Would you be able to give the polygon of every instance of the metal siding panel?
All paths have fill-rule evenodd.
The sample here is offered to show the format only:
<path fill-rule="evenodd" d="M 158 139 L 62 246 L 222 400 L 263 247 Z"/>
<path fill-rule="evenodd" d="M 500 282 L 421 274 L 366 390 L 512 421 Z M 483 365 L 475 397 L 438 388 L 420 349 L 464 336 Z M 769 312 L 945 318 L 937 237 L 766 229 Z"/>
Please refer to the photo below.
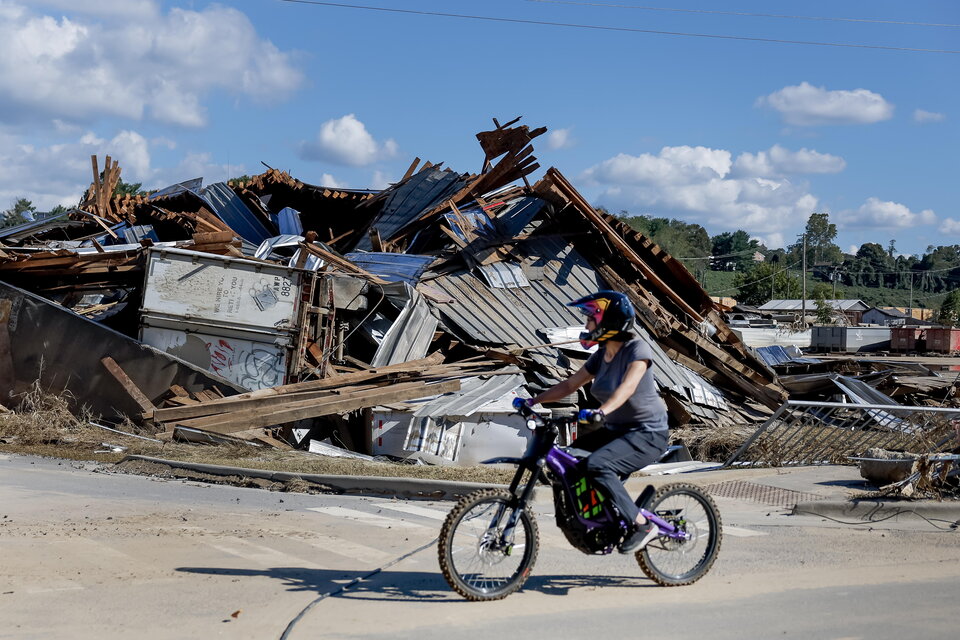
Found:
<path fill-rule="evenodd" d="M 358 266 L 371 273 L 391 282 L 406 282 L 410 284 L 415 284 L 419 277 L 429 264 L 436 260 L 436 256 L 424 256 L 412 254 L 404 254 L 356 251 L 346 254 L 345 257 Z"/>
<path fill-rule="evenodd" d="M 458 191 L 464 181 L 461 175 L 451 171 L 433 170 L 419 172 L 402 184 L 395 188 L 375 220 L 371 223 L 371 227 L 376 228 L 384 239 L 388 239 L 414 220 L 427 209 Z M 365 235 L 357 242 L 356 249 L 366 250 L 371 248 L 371 240 Z"/>
<path fill-rule="evenodd" d="M 210 207 L 212 211 L 234 231 L 243 238 L 258 245 L 267 239 L 276 235 L 251 211 L 226 183 L 211 184 L 197 193 Z"/>

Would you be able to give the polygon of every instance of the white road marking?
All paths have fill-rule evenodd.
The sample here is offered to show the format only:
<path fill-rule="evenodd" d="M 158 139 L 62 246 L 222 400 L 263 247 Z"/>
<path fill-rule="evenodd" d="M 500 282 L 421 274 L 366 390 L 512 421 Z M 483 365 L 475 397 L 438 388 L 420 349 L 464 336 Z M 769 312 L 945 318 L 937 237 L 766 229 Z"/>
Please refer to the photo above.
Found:
<path fill-rule="evenodd" d="M 426 526 L 408 521 L 346 508 L 337 506 L 330 506 L 326 507 L 311 507 L 306 510 L 320 513 L 331 516 L 353 520 L 361 523 L 384 528 L 404 527 L 427 528 Z"/>
<path fill-rule="evenodd" d="M 379 505 L 387 509 L 424 517 L 436 520 L 443 521 L 447 517 L 448 511 L 440 511 L 423 507 L 417 505 L 406 503 L 388 503 L 390 504 Z"/>
<path fill-rule="evenodd" d="M 721 528 L 724 535 L 729 535 L 735 537 L 751 537 L 768 535 L 768 533 L 725 525 Z"/>
<path fill-rule="evenodd" d="M 206 543 L 211 547 L 229 555 L 234 555 L 259 564 L 266 567 L 283 566 L 319 566 L 304 558 L 285 553 L 269 547 L 254 544 L 242 539 L 233 536 L 222 539 L 218 544 Z"/>

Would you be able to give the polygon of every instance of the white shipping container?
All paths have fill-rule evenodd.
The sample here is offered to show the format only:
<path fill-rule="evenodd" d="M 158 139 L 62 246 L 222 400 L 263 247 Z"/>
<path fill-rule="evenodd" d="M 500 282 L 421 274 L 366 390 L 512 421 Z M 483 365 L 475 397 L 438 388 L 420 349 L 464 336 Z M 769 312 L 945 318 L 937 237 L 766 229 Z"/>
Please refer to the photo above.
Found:
<path fill-rule="evenodd" d="M 283 343 L 267 342 L 234 336 L 218 335 L 159 327 L 143 327 L 141 331 L 141 341 L 197 366 L 204 368 L 247 389 L 253 390 L 285 384 L 287 368 L 287 346 Z"/>
<path fill-rule="evenodd" d="M 288 268 L 242 259 L 177 249 L 150 249 L 148 259 L 142 312 L 157 317 L 167 316 L 189 321 L 198 321 L 237 327 L 277 330 L 295 327 L 300 301 L 300 286 L 303 272 Z"/>

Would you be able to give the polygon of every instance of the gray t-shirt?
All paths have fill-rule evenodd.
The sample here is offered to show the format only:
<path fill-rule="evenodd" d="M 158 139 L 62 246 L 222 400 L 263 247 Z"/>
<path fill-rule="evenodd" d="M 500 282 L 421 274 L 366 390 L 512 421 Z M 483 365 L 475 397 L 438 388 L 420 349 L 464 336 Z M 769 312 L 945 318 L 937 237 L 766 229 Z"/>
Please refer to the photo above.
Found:
<path fill-rule="evenodd" d="M 594 378 L 590 392 L 601 404 L 609 399 L 625 377 L 626 371 L 631 362 L 642 360 L 647 362 L 648 368 L 652 362 L 652 353 L 650 347 L 641 339 L 634 339 L 625 343 L 610 362 L 604 362 L 605 351 L 602 345 L 598 350 L 589 357 L 584 366 Z M 648 370 L 640 381 L 633 395 L 620 407 L 606 416 L 607 425 L 636 427 L 639 422 L 644 430 L 651 431 L 667 430 L 667 421 L 666 406 L 658 393 L 653 374 Z"/>

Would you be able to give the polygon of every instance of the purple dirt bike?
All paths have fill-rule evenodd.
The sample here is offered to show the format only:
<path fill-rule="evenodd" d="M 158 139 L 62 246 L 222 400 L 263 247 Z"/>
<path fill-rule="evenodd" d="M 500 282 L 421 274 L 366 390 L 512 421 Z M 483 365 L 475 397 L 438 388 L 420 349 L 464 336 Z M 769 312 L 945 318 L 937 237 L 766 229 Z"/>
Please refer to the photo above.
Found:
<path fill-rule="evenodd" d="M 462 498 L 446 517 L 439 538 L 439 562 L 444 577 L 452 589 L 468 600 L 481 601 L 501 599 L 520 589 L 528 577 L 537 558 L 539 542 L 538 526 L 529 505 L 537 482 L 544 479 L 552 486 L 557 525 L 574 547 L 586 554 L 610 554 L 629 531 L 628 524 L 610 500 L 606 499 L 584 475 L 579 463 L 587 452 L 560 448 L 556 443 L 564 420 L 543 419 L 526 406 L 520 409 L 534 435 L 523 458 L 495 458 L 483 462 L 517 464 L 517 471 L 508 490 L 492 489 L 480 490 Z M 689 585 L 705 575 L 713 564 L 721 546 L 721 519 L 714 501 L 698 487 L 688 484 L 671 484 L 658 488 L 648 485 L 636 502 L 643 514 L 658 526 L 661 535 L 635 554 L 643 573 L 662 586 Z"/>

